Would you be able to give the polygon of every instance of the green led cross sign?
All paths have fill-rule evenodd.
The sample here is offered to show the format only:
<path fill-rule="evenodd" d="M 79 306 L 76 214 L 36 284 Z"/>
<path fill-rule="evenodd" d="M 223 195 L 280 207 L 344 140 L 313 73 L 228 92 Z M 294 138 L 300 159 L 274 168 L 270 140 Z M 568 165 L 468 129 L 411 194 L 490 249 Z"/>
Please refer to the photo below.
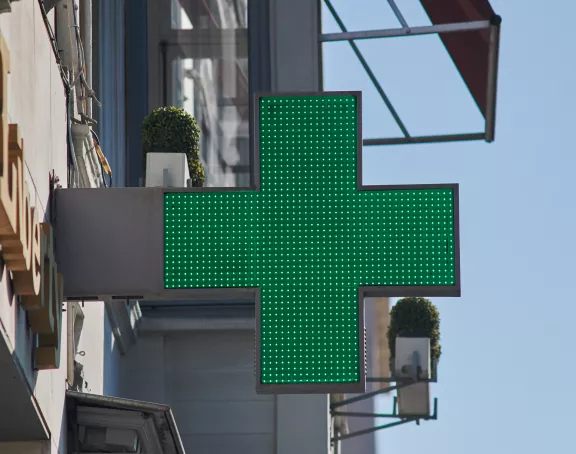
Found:
<path fill-rule="evenodd" d="M 256 302 L 256 366 L 258 392 L 363 392 L 365 388 L 365 349 L 363 299 L 367 296 L 458 296 L 460 291 L 458 237 L 458 185 L 363 186 L 361 180 L 361 95 L 356 92 L 325 93 L 257 96 L 255 110 L 255 183 L 253 188 L 208 188 L 177 190 L 167 189 L 164 196 L 164 220 L 165 242 L 164 283 L 166 289 L 213 289 L 229 299 L 249 294 Z"/>

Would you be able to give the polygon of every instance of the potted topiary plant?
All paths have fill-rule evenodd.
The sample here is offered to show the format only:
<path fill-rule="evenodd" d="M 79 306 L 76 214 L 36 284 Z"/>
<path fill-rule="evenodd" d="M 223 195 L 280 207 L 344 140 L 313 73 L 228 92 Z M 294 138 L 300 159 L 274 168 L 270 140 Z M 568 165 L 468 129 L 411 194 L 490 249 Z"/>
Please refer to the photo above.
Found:
<path fill-rule="evenodd" d="M 154 110 L 142 121 L 141 137 L 144 154 L 144 164 L 146 160 L 146 154 L 150 152 L 161 153 L 186 153 L 190 176 L 193 187 L 202 187 L 205 179 L 204 169 L 199 157 L 199 149 L 200 129 L 194 117 L 183 109 L 171 106 L 172 107 L 161 107 Z"/>
<path fill-rule="evenodd" d="M 440 336 L 439 326 L 440 322 L 439 312 L 436 307 L 430 300 L 420 297 L 407 297 L 399 300 L 392 309 L 390 315 L 390 322 L 387 333 L 390 352 L 390 357 L 394 359 L 396 348 L 396 337 L 430 338 L 430 356 L 433 363 L 437 363 L 441 355 Z"/>

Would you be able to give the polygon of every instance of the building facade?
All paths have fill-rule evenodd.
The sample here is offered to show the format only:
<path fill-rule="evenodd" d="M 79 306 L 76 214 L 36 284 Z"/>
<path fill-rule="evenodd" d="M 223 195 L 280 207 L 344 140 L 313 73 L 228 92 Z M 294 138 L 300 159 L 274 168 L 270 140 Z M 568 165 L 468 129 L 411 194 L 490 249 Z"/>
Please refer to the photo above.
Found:
<path fill-rule="evenodd" d="M 374 419 L 330 418 L 330 404 L 348 396 L 256 394 L 254 366 L 254 304 L 232 301 L 149 301 L 138 298 L 63 302 L 66 275 L 58 269 L 59 243 L 54 240 L 59 218 L 53 195 L 61 187 L 87 189 L 143 186 L 144 159 L 140 136 L 141 121 L 156 107 L 170 105 L 182 107 L 196 118 L 201 130 L 200 153 L 207 172 L 207 186 L 249 187 L 254 163 L 252 97 L 259 92 L 314 92 L 323 90 L 320 0 L 0 0 L 0 86 L 1 106 L 0 243 L 2 247 L 0 275 L 0 453 L 54 454 L 108 452 L 213 454 L 230 451 L 255 454 L 374 454 L 374 434 L 333 443 L 332 437 L 373 427 Z M 389 377 L 387 340 L 388 300 L 367 303 L 369 375 Z M 374 413 L 372 399 L 348 406 L 350 411 Z M 89 227 L 78 233 L 88 244 L 99 232 Z M 85 261 L 93 259 L 80 247 L 76 249 Z"/>
<path fill-rule="evenodd" d="M 54 190 L 78 180 L 78 174 L 71 171 L 73 132 L 70 122 L 76 114 L 71 112 L 75 105 L 70 88 L 70 74 L 55 55 L 55 16 L 53 11 L 49 13 L 37 2 L 8 2 L 0 15 L 0 38 L 2 117 L 2 218 L 2 266 L 0 296 L 0 423 L 0 453 L 66 453 L 66 414 L 65 407 L 69 358 L 66 305 L 62 301 L 63 276 L 59 273 L 55 257 L 56 246 L 53 233 L 56 223 L 53 202 Z M 104 343 L 99 343 L 88 333 L 84 374 L 86 380 L 95 392 L 102 392 L 103 355 Z M 103 306 L 85 307 L 85 312 L 91 323 L 89 329 L 103 337 L 105 320 Z"/>
<path fill-rule="evenodd" d="M 60 187 L 99 188 L 110 184 L 109 163 L 101 152 L 100 142 L 93 128 L 91 105 L 100 103 L 91 88 L 92 65 L 91 50 L 89 8 L 79 9 L 78 2 L 8 1 L 0 4 L 0 93 L 2 108 L 0 149 L 2 156 L 0 184 L 1 252 L 0 303 L 0 452 L 4 454 L 37 454 L 106 451 L 180 453 L 184 451 L 171 410 L 166 405 L 137 403 L 117 398 L 120 356 L 135 342 L 135 327 L 140 314 L 137 302 L 94 302 L 90 304 L 63 301 L 62 291 L 65 277 L 58 269 L 56 236 L 57 220 L 54 194 Z"/>

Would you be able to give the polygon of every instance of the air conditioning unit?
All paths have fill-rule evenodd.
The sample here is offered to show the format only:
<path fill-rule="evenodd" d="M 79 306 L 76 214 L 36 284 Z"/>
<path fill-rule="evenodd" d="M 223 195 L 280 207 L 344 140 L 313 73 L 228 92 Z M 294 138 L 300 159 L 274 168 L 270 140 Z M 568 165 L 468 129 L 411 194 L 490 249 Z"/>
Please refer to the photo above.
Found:
<path fill-rule="evenodd" d="M 186 153 L 164 153 L 150 152 L 146 154 L 146 187 L 189 187 L 190 177 Z"/>

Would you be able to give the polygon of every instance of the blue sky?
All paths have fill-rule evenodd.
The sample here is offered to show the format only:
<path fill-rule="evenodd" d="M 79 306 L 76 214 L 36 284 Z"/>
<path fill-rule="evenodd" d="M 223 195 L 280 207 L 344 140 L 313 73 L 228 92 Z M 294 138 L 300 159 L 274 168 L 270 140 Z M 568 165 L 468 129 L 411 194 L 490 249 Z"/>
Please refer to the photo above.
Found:
<path fill-rule="evenodd" d="M 433 386 L 433 395 L 439 398 L 439 420 L 382 430 L 378 435 L 379 453 L 478 454 L 565 452 L 573 446 L 573 409 L 576 405 L 574 353 L 576 349 L 576 305 L 570 285 L 575 281 L 576 219 L 575 185 L 576 155 L 573 132 L 576 127 L 575 41 L 572 31 L 576 2 L 558 0 L 545 5 L 535 0 L 491 0 L 495 11 L 503 17 L 501 40 L 496 140 L 492 145 L 484 142 L 364 148 L 364 180 L 365 184 L 460 183 L 462 298 L 433 298 L 441 313 L 442 357 L 439 368 L 439 383 Z M 437 37 L 428 36 L 358 42 L 360 47 L 412 135 L 482 131 L 483 120 Z M 388 137 L 400 134 L 347 43 L 324 44 L 324 90 L 363 90 L 364 103 L 364 137 Z M 349 30 L 399 27 L 385 0 L 332 0 Z M 411 26 L 429 23 L 417 0 L 396 0 Z M 339 31 L 325 8 L 324 32 Z M 381 411 L 390 411 L 391 401 L 380 400 Z"/>

